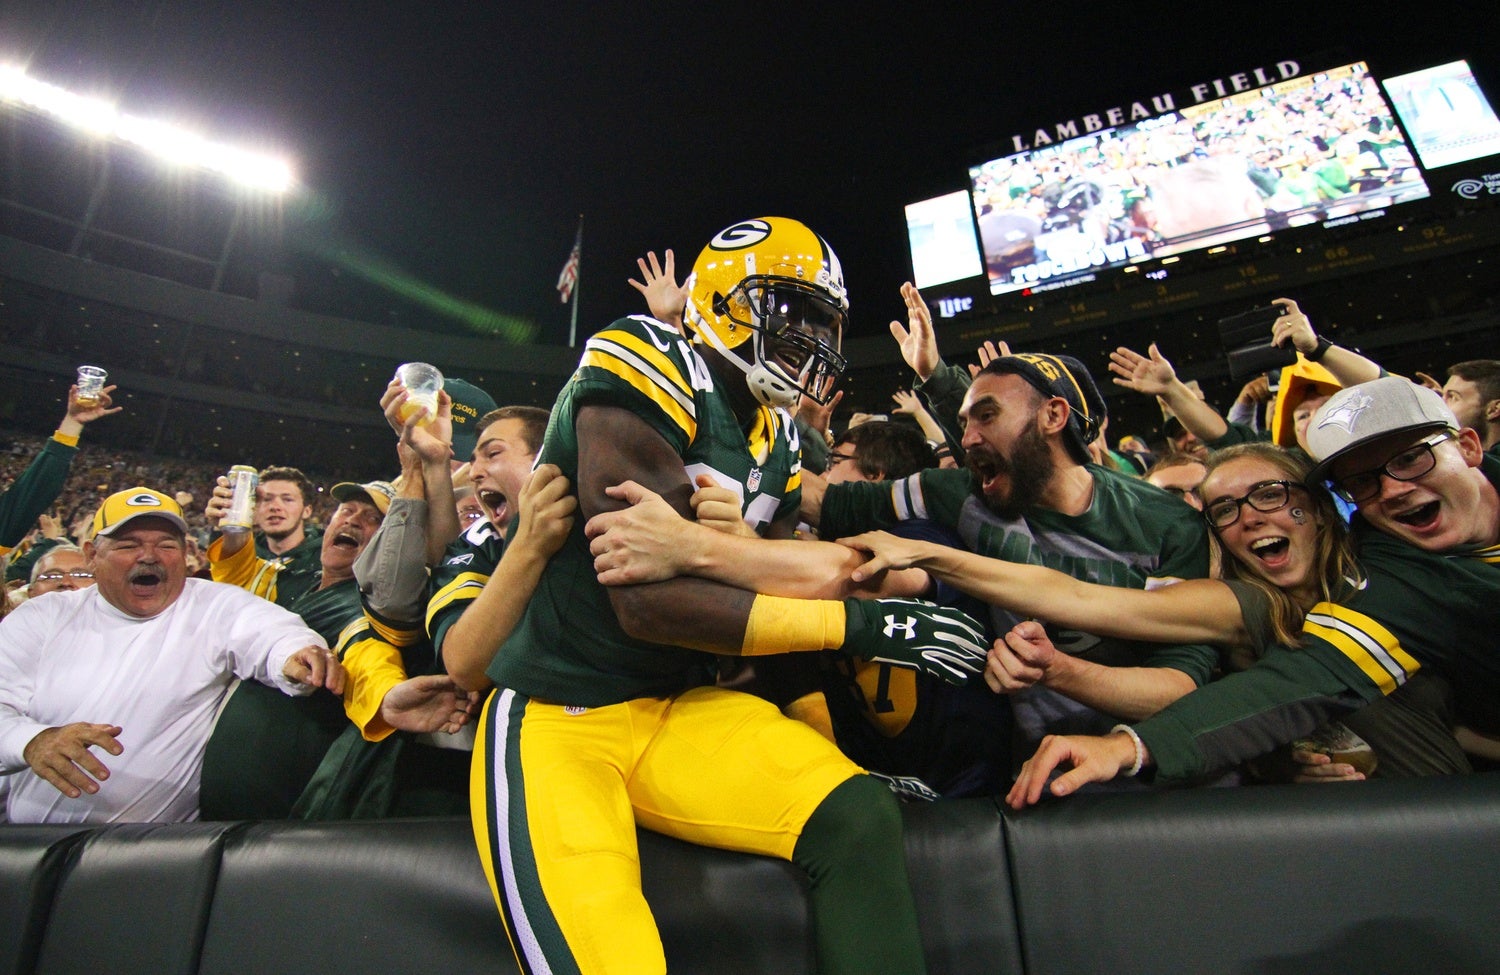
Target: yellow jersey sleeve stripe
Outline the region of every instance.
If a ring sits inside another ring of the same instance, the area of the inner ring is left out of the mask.
[[[691,385],[683,375],[680,366],[661,348],[639,335],[621,329],[609,329],[589,339],[586,350],[597,348],[613,348],[620,354],[630,354],[633,361],[639,362],[642,369],[658,379],[666,386],[677,389],[685,399],[687,405],[691,405],[692,394]]]
[[[365,609],[365,620],[377,637],[396,646],[401,647],[413,645],[423,638],[423,629],[413,624],[406,624],[396,625],[378,618]]]
[[[670,358],[637,337],[624,332],[606,332],[592,338],[582,358],[581,366],[596,368],[614,375],[649,399],[692,440],[696,432],[696,407],[690,390],[677,367]]]
[[[213,580],[239,587],[274,603],[277,592],[279,565],[259,558],[254,551],[253,545],[248,542],[232,556],[226,558],[222,557],[223,541],[222,535],[212,543],[207,551]]]
[[[1318,603],[1307,615],[1304,624],[1304,632],[1327,642],[1345,655],[1385,694],[1389,694],[1420,669],[1421,664],[1403,649],[1398,638],[1383,626],[1371,618],[1346,607],[1330,602]]]
[[[433,595],[428,604],[426,616],[426,627],[430,635],[435,617],[452,604],[471,600],[477,597],[489,578],[488,574],[473,572],[460,574],[446,584]]]

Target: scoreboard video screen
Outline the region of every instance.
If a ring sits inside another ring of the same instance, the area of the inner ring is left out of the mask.
[[[971,193],[990,292],[996,295],[1092,274],[1100,270],[1200,249],[1297,226],[1357,219],[1359,214],[1429,197],[1427,185],[1379,87],[1363,63],[1355,63],[1220,98],[985,162],[970,169]]]

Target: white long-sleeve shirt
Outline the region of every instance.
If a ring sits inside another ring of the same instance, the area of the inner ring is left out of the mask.
[[[49,594],[27,602],[0,622],[0,773],[8,774],[11,787],[7,811],[11,822],[187,821],[197,819],[202,759],[217,711],[236,678],[256,680],[297,696],[311,691],[308,686],[289,682],[280,673],[288,656],[302,647],[326,644],[294,614],[236,587],[189,578],[180,597],[162,613],[147,619],[130,616],[111,606],[97,588]],[[119,725],[122,754],[114,757],[98,747],[92,751],[111,773],[96,793],[71,799],[30,770],[22,755],[25,745],[41,731],[77,722]]]

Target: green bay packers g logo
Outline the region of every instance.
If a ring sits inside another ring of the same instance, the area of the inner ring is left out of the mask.
[[[719,232],[709,243],[710,248],[716,250],[739,250],[754,246],[770,236],[771,230],[770,224],[763,220],[747,220],[733,225]]]

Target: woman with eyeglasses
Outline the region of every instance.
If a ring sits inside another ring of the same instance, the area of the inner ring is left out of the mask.
[[[871,532],[841,541],[872,556],[853,576],[857,582],[883,569],[919,568],[977,598],[1060,626],[1122,639],[1215,644],[1225,649],[1227,666],[1239,671],[1279,647],[1299,647],[1304,613],[1320,602],[1337,600],[1360,587],[1363,579],[1332,495],[1321,486],[1304,483],[1311,466],[1304,456],[1258,441],[1216,451],[1206,462],[1208,473],[1197,490],[1214,543],[1223,554],[1220,578],[1186,580],[1150,591],[1092,584],[1044,567],[994,560],[958,549]],[[1450,774],[1471,770],[1452,733],[1446,686],[1436,678],[1409,681],[1400,691],[1344,719],[1343,723],[1375,749],[1383,776]],[[1039,622],[1020,623],[992,653],[986,678],[997,691],[1001,685],[994,668],[1027,669],[1054,652]],[[1354,766],[1305,750],[1297,755],[1300,768],[1280,770],[1310,778],[1365,778]],[[1403,455],[1387,466],[1406,465],[1391,475],[1412,477],[1419,464]]]

